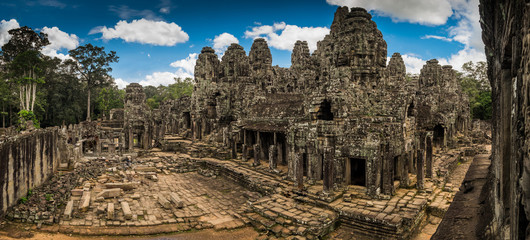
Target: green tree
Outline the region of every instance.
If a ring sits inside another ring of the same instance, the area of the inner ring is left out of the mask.
[[[18,85],[18,92],[21,110],[33,111],[37,96],[37,84],[43,82],[42,75],[42,55],[40,51],[43,47],[49,44],[48,36],[44,33],[37,33],[27,26],[9,30],[8,33],[11,37],[9,41],[1,47],[0,55],[1,53],[0,63],[4,73],[2,78],[8,83],[3,85],[1,91],[6,92],[6,86],[13,92],[14,85]],[[7,101],[9,112],[12,113],[12,107],[8,98],[2,96],[3,108],[4,109]],[[2,115],[5,117],[3,121],[5,126],[5,121],[6,111],[2,109]]]
[[[29,50],[16,56],[10,64],[10,78],[16,82],[19,87],[20,109],[33,112],[36,98],[37,88],[37,84],[44,83],[43,74],[43,65],[42,54],[36,50]]]
[[[488,81],[487,74],[487,64],[484,62],[472,63],[474,62],[466,62],[462,67],[464,73],[460,73],[460,83],[463,91],[467,94],[469,98],[471,114],[474,119],[480,119],[484,120],[491,119],[492,113],[492,108],[491,91],[491,87]]]
[[[103,87],[108,86],[113,82],[111,77],[108,73],[112,71],[110,64],[114,62],[118,62],[119,58],[114,51],[110,51],[110,53],[105,52],[104,47],[97,47],[87,43],[86,45],[77,47],[77,48],[69,51],[69,55],[73,58],[72,64],[77,73],[80,75],[82,81],[86,83],[87,95],[87,121],[91,121],[91,91],[96,87]]]
[[[182,78],[175,78],[175,83],[168,85],[168,90],[171,99],[177,99],[184,96],[191,96],[191,95],[193,91],[193,86],[192,79],[190,78],[180,79]]]
[[[26,26],[23,27],[9,30],[8,32],[11,36],[11,38],[7,43],[2,46],[2,57],[5,62],[11,62],[20,54],[27,51],[32,50],[40,51],[43,47],[49,44],[47,34],[43,33],[37,33],[30,28]]]
[[[124,98],[125,92],[126,91],[117,89],[117,87],[114,86],[110,87],[101,89],[97,98],[98,107],[100,111],[103,118],[104,118],[109,115],[110,110],[116,108],[123,108],[124,106]]]

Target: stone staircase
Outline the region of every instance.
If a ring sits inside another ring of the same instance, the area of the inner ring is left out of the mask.
[[[250,203],[250,211],[245,216],[255,228],[261,231],[268,231],[268,235],[273,235],[277,237],[284,237],[296,235],[310,238],[320,238],[332,231],[335,227],[338,220],[338,215],[333,211],[297,202],[280,194],[275,194],[261,198],[254,202]]]

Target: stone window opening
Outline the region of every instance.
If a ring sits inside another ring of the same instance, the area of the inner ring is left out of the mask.
[[[317,119],[322,120],[333,120],[334,117],[332,112],[331,109],[331,102],[326,99],[325,100],[321,102],[317,115]]]

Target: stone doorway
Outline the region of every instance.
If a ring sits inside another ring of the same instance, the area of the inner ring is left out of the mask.
[[[433,130],[433,142],[435,146],[443,146],[444,144],[444,139],[445,129],[439,124],[435,126]]]
[[[366,185],[366,161],[365,159],[355,158],[349,158],[346,163],[346,179],[349,185],[367,186]]]

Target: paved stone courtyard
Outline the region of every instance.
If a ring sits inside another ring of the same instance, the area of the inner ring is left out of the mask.
[[[469,166],[471,156],[465,156],[466,149],[457,149],[434,155],[436,178],[427,178],[423,190],[405,186],[397,189],[394,195],[377,199],[367,196],[365,187],[350,185],[328,198],[322,198],[322,184],[317,182],[300,192],[293,182],[287,180],[281,172],[270,171],[266,164],[253,166],[253,161],[222,160],[214,156],[224,156],[222,149],[200,142],[193,142],[174,136],[166,136],[171,142],[180,144],[178,151],[169,152],[158,149],[137,152],[139,156],[121,157],[120,163],[108,168],[101,175],[88,179],[79,179],[77,188],[73,189],[67,205],[61,213],[59,224],[41,226],[43,231],[92,235],[135,235],[167,233],[206,229],[223,230],[252,226],[266,238],[320,238],[326,236],[339,239],[355,238],[366,239],[376,236],[396,239],[411,238],[416,231],[424,229],[418,236],[422,239],[431,235],[450,204]],[[410,175],[412,185],[416,176]]]

